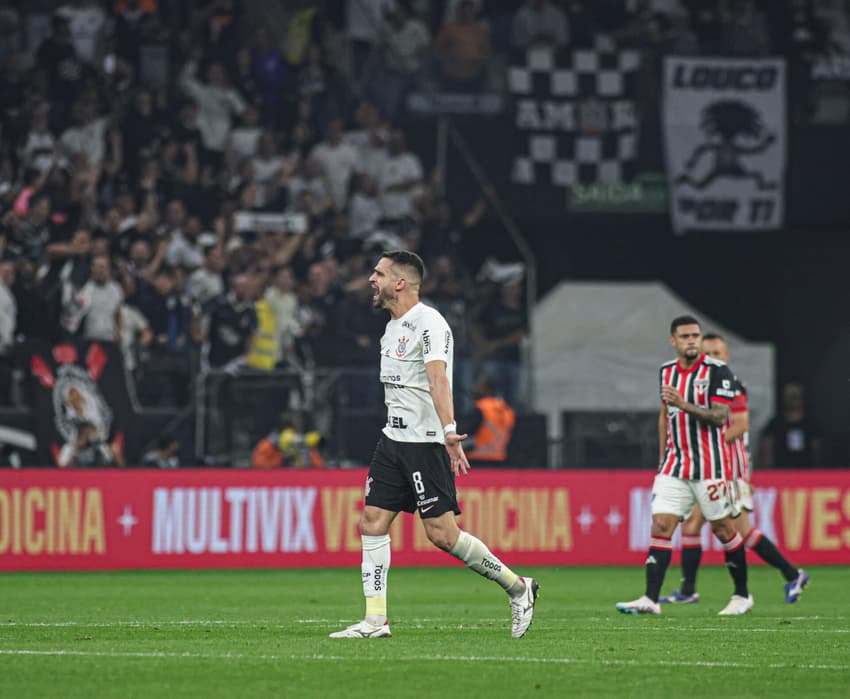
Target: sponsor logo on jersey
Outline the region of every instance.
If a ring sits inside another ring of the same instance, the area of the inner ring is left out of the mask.
[[[365,496],[368,497],[370,493],[371,489],[371,483],[375,480],[371,477],[367,477],[365,484]]]
[[[451,341],[451,332],[447,329],[445,333],[444,348],[444,354],[448,355],[450,347]]]
[[[407,346],[409,342],[409,338],[402,336],[404,337],[399,338],[395,353],[399,358],[405,355],[407,350]]]
[[[412,333],[416,331],[416,325],[406,320],[402,322],[402,327],[409,329]]]
[[[425,354],[429,354],[431,351],[431,343],[430,330],[426,328],[423,332],[423,350]]]
[[[402,417],[394,416],[389,416],[387,426],[396,429],[407,429],[408,425],[407,425]]]

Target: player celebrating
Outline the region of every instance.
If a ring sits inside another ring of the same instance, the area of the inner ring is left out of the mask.
[[[725,439],[730,451],[732,474],[741,515],[734,520],[734,526],[743,538],[746,547],[754,551],[768,564],[778,569],[785,579],[785,603],[790,604],[798,600],[809,580],[807,572],[791,565],[780,552],[772,541],[758,529],[752,527],[749,514],[753,509],[748,435],[749,417],[746,387],[735,376],[735,396],[732,402],[730,420],[726,425]],[[659,598],[661,603],[694,603],[699,601],[699,595],[696,591],[696,579],[702,553],[700,531],[706,520],[696,506],[682,526],[682,584],[680,590],[675,590],[668,596]],[[728,364],[730,351],[724,338],[716,334],[706,334],[703,338],[703,351],[708,355]]]
[[[726,563],[734,582],[734,595],[719,615],[738,615],[748,613],[754,605],[747,588],[747,567],[743,540],[732,524],[732,518],[738,514],[727,483],[731,475],[728,454],[723,435],[734,394],[734,376],[725,364],[705,355],[701,349],[701,330],[698,321],[690,316],[680,316],[671,321],[670,340],[678,359],[663,364],[660,371],[661,399],[658,428],[661,460],[652,491],[652,524],[650,546],[646,562],[646,590],[643,596],[633,601],[617,603],[616,607],[620,612],[631,614],[660,614],[659,594],[672,553],[672,536],[679,522],[698,504],[724,548]]]
[[[386,614],[387,576],[390,564],[390,525],[400,511],[419,512],[428,540],[465,563],[470,569],[498,583],[509,595],[513,638],[522,637],[532,622],[539,585],[535,579],[519,577],[490,552],[483,542],[458,527],[455,519],[459,512],[453,476],[468,473],[469,464],[460,442],[468,436],[457,433],[452,396],[453,336],[447,322],[437,311],[419,302],[419,290],[425,274],[423,261],[414,253],[403,251],[384,252],[369,279],[373,292],[373,306],[388,310],[391,316],[381,341],[381,380],[384,385],[388,418],[371,463],[366,483],[365,504],[360,521],[362,549],[362,578],[366,607],[365,619],[329,636],[333,638],[372,638],[392,636]]]

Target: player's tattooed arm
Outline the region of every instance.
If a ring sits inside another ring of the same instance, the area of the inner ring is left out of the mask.
[[[661,397],[667,404],[678,408],[691,415],[702,422],[718,427],[724,426],[729,416],[730,410],[728,405],[718,401],[712,402],[710,408],[703,408],[694,404],[684,400],[675,387],[669,386],[663,386],[661,390]]]
[[[716,427],[721,427],[727,422],[729,414],[729,406],[722,403],[714,402],[709,409],[699,407],[690,403],[686,403],[682,408],[684,411],[692,415],[701,421],[712,425]]]

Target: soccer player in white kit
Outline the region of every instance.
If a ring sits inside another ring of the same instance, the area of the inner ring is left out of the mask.
[[[366,600],[365,619],[329,636],[333,638],[378,638],[391,636],[387,615],[387,576],[390,565],[390,526],[400,511],[419,512],[427,536],[434,545],[464,562],[470,569],[500,585],[509,595],[512,637],[521,638],[531,624],[539,586],[535,579],[520,577],[497,558],[482,541],[457,526],[456,515],[460,514],[453,477],[469,472],[469,463],[460,442],[468,436],[457,432],[452,395],[453,339],[451,329],[438,311],[419,302],[419,290],[425,274],[423,261],[415,253],[404,251],[383,252],[369,279],[373,292],[373,306],[388,310],[391,317],[381,341],[381,381],[384,385],[388,417],[370,466],[366,483],[365,504],[360,521],[363,589]]]

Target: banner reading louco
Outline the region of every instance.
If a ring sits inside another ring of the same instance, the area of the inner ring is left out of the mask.
[[[786,147],[785,67],[783,60],[666,57],[664,64],[663,108],[664,132],[672,223],[677,233],[692,230],[767,230],[781,227],[784,216],[784,190]]]
[[[357,523],[362,501],[365,470],[333,471],[81,471],[29,470],[0,472],[0,570],[79,570],[83,569],[332,566],[358,566],[361,557]],[[640,564],[649,539],[651,473],[628,471],[480,471],[459,480],[463,526],[479,535],[514,565],[555,564]],[[757,525],[800,564],[850,562],[850,471],[814,471],[805,473],[759,472],[755,500]],[[430,547],[414,517],[399,517],[392,532],[394,565],[447,565],[454,560]],[[705,531],[706,561],[719,563],[722,558]]]

